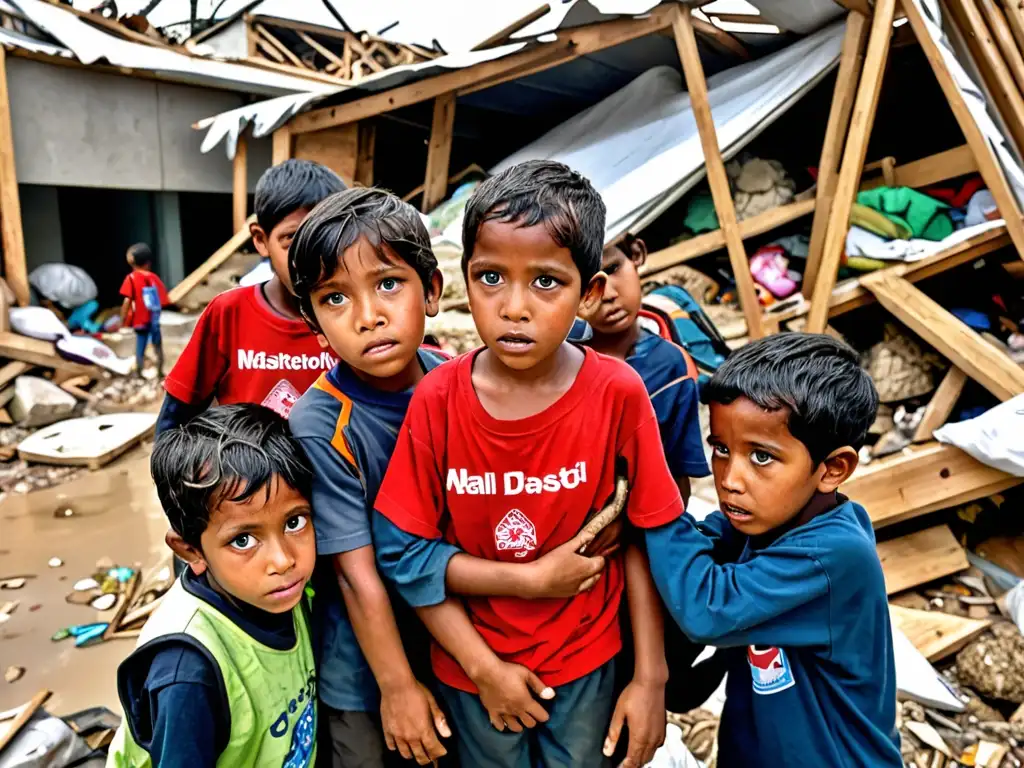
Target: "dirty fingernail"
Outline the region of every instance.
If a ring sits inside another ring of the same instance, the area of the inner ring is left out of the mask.
[[[546,699],[551,699],[555,697],[555,691],[550,687],[548,687],[543,690],[541,694],[541,698]]]
[[[607,738],[604,744],[603,751],[604,756],[609,757],[613,754],[614,750],[614,746]]]

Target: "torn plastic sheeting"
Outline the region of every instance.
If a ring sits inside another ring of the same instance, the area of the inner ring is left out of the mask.
[[[208,130],[200,149],[205,153],[210,151],[226,138],[228,159],[233,158],[238,136],[250,123],[254,124],[254,137],[260,137],[269,134],[286,122],[291,116],[325,98],[346,91],[354,91],[353,99],[435,76],[446,70],[462,69],[484,62],[498,59],[524,49],[527,43],[515,43],[483,51],[452,54],[414,64],[398,66],[364,79],[356,86],[329,87],[316,93],[293,94],[248,105],[198,121],[194,126],[197,130]]]
[[[22,34],[10,29],[0,28],[0,43],[30,51],[51,56],[57,56],[65,58],[74,58],[74,54],[66,48],[48,43]]]
[[[36,25],[68,47],[79,61],[89,65],[103,59],[113,65],[162,73],[183,81],[232,88],[246,92],[273,95],[298,92],[320,92],[334,88],[304,78],[282,74],[244,65],[192,57],[164,48],[124,40],[96,28],[66,10],[42,0],[15,0],[17,7]]]

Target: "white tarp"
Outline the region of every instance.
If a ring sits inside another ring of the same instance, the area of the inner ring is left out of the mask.
[[[655,67],[599,103],[562,124],[491,169],[493,173],[528,159],[560,160],[589,178],[603,197],[608,210],[606,235],[609,242],[627,230],[637,231],[696,184],[704,173],[704,159],[688,93],[684,91],[681,74],[669,67]],[[709,97],[720,146],[728,157],[737,152],[837,64],[845,25],[842,21],[765,58],[726,70],[708,79]],[[461,220],[454,223],[444,234],[461,243]]]

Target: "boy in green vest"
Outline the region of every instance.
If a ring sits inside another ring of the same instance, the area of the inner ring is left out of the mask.
[[[229,766],[233,768],[277,766],[304,768],[315,763],[317,720],[315,667],[303,597],[316,557],[310,505],[312,471],[301,449],[289,432],[285,420],[263,406],[243,404],[212,408],[186,424],[160,434],[150,463],[159,498],[171,525],[166,542],[189,566],[145,625],[135,651],[118,668],[118,692],[126,716],[109,751],[108,765],[120,768]]]

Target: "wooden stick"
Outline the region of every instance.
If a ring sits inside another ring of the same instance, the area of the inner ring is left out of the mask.
[[[312,69],[261,24],[254,24],[254,29],[269,43],[275,48],[289,61],[296,67],[300,69]]]
[[[15,159],[12,124],[6,69],[6,50],[0,45],[0,240],[3,249],[5,277],[19,305],[25,306],[29,303],[30,295]]]
[[[744,61],[750,60],[751,56],[744,44],[730,33],[710,23],[698,18],[690,18],[695,31],[718,47]]]
[[[924,416],[913,437],[913,442],[922,442],[932,439],[934,431],[946,423],[962,392],[967,380],[966,374],[954,365],[947,372],[926,408]]]
[[[708,98],[707,86],[696,42],[690,7],[677,6],[672,26],[701,142],[714,204],[725,240],[734,275],[741,308],[747,323],[749,336],[753,339],[763,336],[761,310],[739,228],[726,170],[722,159]]]
[[[7,333],[10,331],[9,302],[5,282],[0,285],[0,333]],[[0,216],[2,216],[2,211],[0,211]],[[4,279],[0,277],[0,282]],[[0,369],[1,374],[3,369]]]
[[[426,214],[445,198],[447,191],[447,183],[454,125],[456,101],[454,92],[435,97],[431,134],[429,143],[423,196],[421,210]]]
[[[1012,34],[1017,44],[1019,50],[1024,50],[1024,10],[1019,3],[1019,0],[999,0],[1002,6],[1009,26]]]
[[[493,47],[502,42],[517,32],[550,12],[551,8],[548,3],[544,3],[527,14],[492,35],[483,41],[474,46],[471,50],[476,51],[482,50]]]
[[[872,273],[861,279],[861,284],[873,293],[880,303],[892,314],[951,361],[955,365],[1001,400],[1007,400],[1024,391],[1024,370],[1000,350],[987,342],[978,334],[940,305],[904,279],[884,272]]]
[[[277,62],[283,65],[287,59],[274,47],[265,40],[257,36],[255,39],[255,45],[257,49]]]
[[[7,731],[0,739],[0,752],[2,752],[38,710],[42,707],[52,694],[50,690],[41,690],[23,707],[10,726]]]
[[[246,219],[246,224],[241,228],[222,246],[202,264],[169,292],[169,297],[172,304],[179,302],[211,273],[220,266],[251,239],[249,225],[256,221],[255,214]]]
[[[994,0],[978,0],[978,7],[1007,66],[1011,73],[1019,91],[1024,91],[1024,60],[1018,47],[1011,30],[1006,16]]]
[[[136,568],[126,584],[122,599],[102,636],[103,641],[111,639],[117,632],[128,609],[134,599],[139,585],[140,577],[139,570]]]
[[[293,142],[291,130],[287,124],[275,130],[272,136],[272,164],[277,165],[292,157]]]
[[[977,172],[978,166],[973,154],[968,146],[965,144],[958,147],[898,166],[893,169],[895,186],[906,186],[914,188],[925,187],[942,181]],[[887,184],[882,177],[861,182],[860,190],[872,189]]]
[[[993,151],[971,114],[957,86],[947,68],[937,45],[930,35],[925,21],[914,0],[901,0],[906,16],[955,116],[962,133],[976,160],[979,172],[994,198],[1001,216],[1005,219],[1007,230],[1019,255],[1024,259],[1024,225],[1019,207]]]
[[[161,596],[142,606],[126,613],[122,619],[118,626],[121,627],[132,625],[141,619],[147,618],[158,608],[163,596]]]
[[[837,276],[840,259],[844,251],[852,207],[855,200],[880,93],[887,59],[896,0],[879,0],[876,4],[860,82],[858,87],[846,145],[836,185],[835,195],[829,216],[820,264],[815,280],[806,330],[813,333],[822,333],[827,323],[829,302]]]
[[[247,139],[245,133],[241,133],[238,137],[233,164],[232,202],[233,228],[236,232],[246,226],[248,197]]]
[[[803,276],[802,291],[808,300],[812,297],[824,243],[825,236],[838,178],[838,166],[843,150],[863,61],[868,31],[867,17],[857,12],[850,12],[848,16],[834,91],[818,168],[814,214],[805,271]]]
[[[339,67],[344,65],[343,60],[332,51],[321,44],[303,31],[296,31],[297,35],[310,47],[330,62]]]

